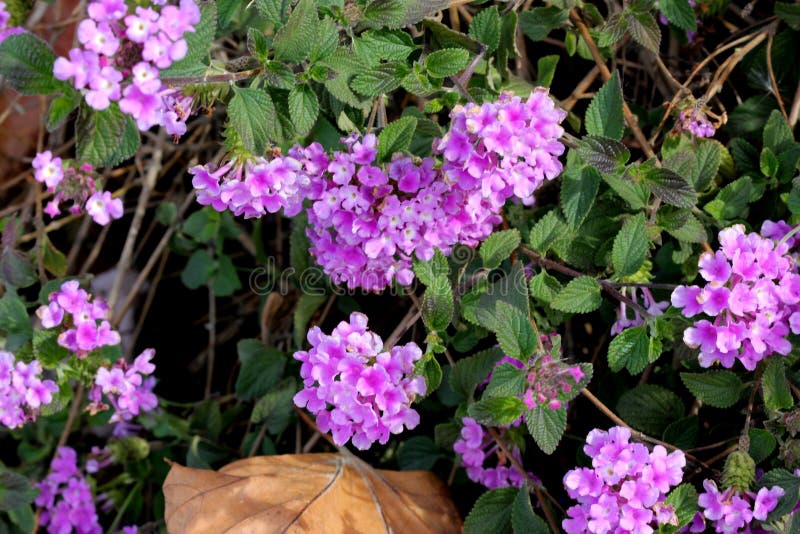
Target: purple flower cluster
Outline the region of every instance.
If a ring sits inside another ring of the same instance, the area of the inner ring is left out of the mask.
[[[779,486],[774,486],[770,488],[762,488],[756,493],[750,491],[738,492],[733,487],[720,492],[714,480],[704,480],[703,485],[705,492],[700,494],[698,498],[698,503],[702,511],[690,527],[688,532],[701,532],[705,530],[705,518],[711,521],[716,533],[733,533],[745,531],[753,520],[763,521],[771,511],[775,509],[779,500],[784,494],[784,490]]]
[[[72,205],[68,210],[73,214],[79,214],[84,208],[97,224],[106,225],[113,219],[120,219],[123,214],[123,205],[122,200],[113,198],[110,192],[97,191],[93,166],[84,163],[77,168],[66,165],[60,157],[54,157],[50,150],[37,154],[32,163],[35,180],[45,184],[48,190],[54,194],[54,198],[45,205],[44,212],[54,218],[61,213],[59,206],[62,202],[71,201]]]
[[[41,406],[50,404],[53,399],[53,394],[58,391],[58,386],[51,380],[42,380],[40,376],[43,370],[41,365],[36,359],[28,363],[16,360],[13,354],[0,350],[0,424],[10,428],[16,428],[36,419]]]
[[[684,110],[680,112],[679,117],[678,129],[682,131],[687,131],[696,137],[713,137],[716,131],[715,127],[711,123],[706,117],[704,113],[697,107]]]
[[[78,534],[101,534],[102,532],[90,486],[77,466],[77,455],[74,449],[67,447],[59,447],[51,465],[51,470],[45,479],[36,485],[40,492],[34,503],[43,509],[39,521],[50,533],[67,534],[74,531]]]
[[[683,337],[685,343],[692,348],[700,348],[699,361],[702,367],[709,367],[718,361],[724,368],[731,368],[737,357],[748,370],[753,370],[759,361],[775,353],[786,355],[791,351],[791,345],[787,337],[790,332],[800,333],[800,281],[795,262],[788,254],[789,243],[777,243],[756,233],[746,233],[744,226],[734,225],[719,232],[720,250],[705,253],[699,258],[700,275],[708,283],[704,286],[678,286],[671,296],[673,306],[681,308],[683,316],[690,317],[703,313],[714,318],[712,322],[703,318],[685,330]],[[766,227],[769,233],[780,232],[780,223],[772,223]]]
[[[121,340],[119,333],[112,329],[108,321],[109,309],[103,298],[92,299],[86,291],[80,288],[77,280],[71,280],[63,283],[60,289],[50,294],[48,298],[48,305],[39,307],[36,312],[41,321],[43,327],[47,329],[62,325],[66,328],[58,337],[58,344],[74,353],[79,358],[84,358],[92,351],[105,346],[110,346],[119,344]]]
[[[244,162],[231,160],[218,168],[211,164],[189,168],[189,173],[193,175],[192,184],[196,190],[198,202],[202,205],[210,205],[217,211],[231,210],[237,216],[242,215],[246,218],[259,217],[267,213],[275,213],[283,209],[286,216],[295,216],[301,211],[304,198],[310,196],[311,180],[307,172],[308,165],[291,155],[283,157],[276,153],[270,161],[260,156]],[[304,150],[311,158],[315,152],[325,159],[324,152],[320,145],[316,144]]]
[[[468,476],[472,481],[479,483],[490,489],[509,486],[520,487],[524,484],[526,477],[510,464],[510,460],[501,450],[499,446],[487,431],[471,417],[463,417],[460,436],[453,446],[455,452],[461,455],[462,464],[465,468]],[[512,455],[519,465],[522,465],[521,453],[517,446],[507,445],[508,452]],[[483,467],[492,454],[497,454],[498,461],[496,467]],[[529,473],[530,478],[534,476]]]
[[[671,487],[676,486],[681,482],[686,461],[683,451],[668,452],[663,446],[656,445],[651,453],[644,444],[628,442],[632,434],[625,427],[615,427],[607,431],[595,429],[588,434],[584,451],[592,460],[592,468],[577,468],[570,471],[564,477],[563,482],[569,496],[580,503],[567,509],[568,518],[561,523],[567,534],[629,532],[648,534],[654,532],[654,526],[677,523],[674,507],[663,503]]]
[[[100,367],[97,372],[93,386],[88,395],[90,402],[89,410],[94,413],[108,408],[102,401],[104,394],[115,411],[109,422],[129,421],[143,412],[147,412],[156,408],[158,404],[158,399],[152,391],[155,384],[155,378],[151,376],[156,366],[149,361],[156,355],[154,349],[146,349],[134,360],[133,364],[128,364],[124,359],[120,359],[110,368]]]
[[[668,301],[656,301],[649,289],[645,287],[629,287],[620,290],[623,295],[630,293],[630,297],[634,302],[638,302],[638,291],[641,291],[641,304],[651,316],[660,316],[669,305]],[[615,336],[627,329],[632,327],[645,325],[645,321],[637,309],[632,308],[634,317],[629,317],[627,306],[625,302],[621,302],[617,312],[617,321],[611,326],[611,335]]]
[[[409,406],[417,395],[423,395],[426,390],[425,378],[414,374],[414,363],[422,357],[421,349],[413,342],[384,351],[382,338],[367,329],[367,316],[353,312],[348,322],[342,321],[329,336],[324,334],[319,327],[310,328],[307,337],[312,349],[295,353],[294,358],[302,362],[301,371],[304,388],[294,396],[294,404],[315,414],[318,427],[323,432],[331,432],[335,443],[341,446],[351,439],[354,446],[362,450],[369,448],[376,441],[384,445],[392,434],[399,434],[404,428],[413,429],[419,422],[419,414]]]
[[[554,179],[563,169],[558,159],[565,147],[557,140],[563,133],[560,123],[567,114],[557,108],[545,89],[536,89],[525,102],[504,92],[497,102],[456,108],[452,114],[452,127],[445,137],[434,142],[434,150],[444,160],[439,168],[433,158],[420,159],[397,155],[385,165],[377,163],[378,141],[374,134],[344,138],[345,149],[328,155],[317,142],[307,147],[295,146],[284,156],[276,153],[269,161],[259,158],[237,163],[229,162],[218,169],[209,164],[190,169],[200,203],[250,218],[283,209],[288,217],[301,211],[304,198],[312,201],[307,232],[312,254],[334,282],[379,292],[395,281],[406,286],[413,281],[412,258],[429,260],[437,247],[447,255],[456,243],[472,246],[485,239],[502,219],[500,211],[505,202],[514,196],[527,204],[533,203],[533,193],[545,179]]]
[[[87,104],[97,110],[107,109],[112,101],[119,101],[120,110],[134,117],[140,130],[144,131],[156,125],[163,125],[169,134],[179,136],[186,132],[185,121],[190,111],[191,98],[182,96],[179,91],[164,86],[159,77],[159,70],[164,69],[186,56],[188,48],[183,36],[187,32],[195,32],[194,25],[200,21],[200,11],[193,0],[180,0],[179,5],[164,5],[166,0],[153,1],[154,6],[138,5],[131,14],[124,0],[96,0],[88,4],[88,18],[79,23],[77,35],[82,47],[69,50],[69,58],[59,57],[52,66],[55,77],[60,80],[72,80],[75,89],[84,91]]]

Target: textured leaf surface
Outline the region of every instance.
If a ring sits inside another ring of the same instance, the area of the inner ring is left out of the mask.
[[[397,472],[376,470],[351,454],[320,453],[249,458],[229,464],[218,471],[188,468],[174,463],[163,485],[167,528],[172,533],[226,532],[230,534],[250,532],[272,533],[283,532],[373,532],[377,528],[399,532],[429,532],[456,533],[461,531],[461,521],[457,510],[450,499],[448,489],[433,473],[422,471]]]
[[[616,70],[613,75],[600,89],[593,98],[587,110],[585,119],[587,132],[592,135],[603,136],[619,141],[622,137],[624,129],[623,114],[623,98],[619,76]]]
[[[592,278],[586,276],[572,279],[562,291],[558,293],[551,303],[552,307],[559,310],[572,313],[587,313],[593,311],[599,307],[602,301],[601,292],[601,288],[598,282]]]
[[[560,441],[566,428],[567,417],[565,408],[561,408],[557,410],[553,410],[546,406],[537,406],[526,413],[526,424],[532,436],[541,450],[547,454],[552,454]]]
[[[702,373],[681,373],[681,379],[685,386],[699,399],[709,406],[720,408],[726,408],[731,406],[739,400],[743,384],[740,378],[732,372],[719,370]]]
[[[615,271],[617,275],[622,277],[631,275],[637,272],[642,265],[646,257],[648,243],[645,226],[645,215],[641,213],[627,220],[614,240],[612,251],[612,260]]]
[[[60,91],[63,83],[55,79],[52,72],[55,55],[45,42],[30,33],[24,33],[8,36],[0,45],[0,74],[6,83],[17,91],[23,94],[48,94]]]

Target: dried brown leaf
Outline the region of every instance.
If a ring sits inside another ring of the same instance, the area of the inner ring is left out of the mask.
[[[409,471],[401,472],[377,470],[347,452],[340,454],[329,453],[286,455],[251,458],[234,462],[217,471],[188,468],[173,463],[163,486],[166,503],[165,517],[168,531],[173,534],[194,533],[229,533],[324,532],[328,534],[342,533],[409,532],[417,533],[461,533],[461,519],[449,495],[449,490],[433,473],[426,471]]]

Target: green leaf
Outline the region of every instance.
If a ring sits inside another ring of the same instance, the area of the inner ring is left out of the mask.
[[[443,276],[447,277],[449,273],[449,266],[446,258],[439,249],[436,249],[433,257],[429,260],[424,262],[415,258],[413,265],[414,272],[421,282],[427,286],[433,284],[436,278]]]
[[[435,78],[442,78],[456,74],[465,68],[469,62],[469,52],[462,48],[448,48],[433,52],[425,58],[425,67],[429,75]]]
[[[394,153],[406,151],[410,145],[418,122],[416,118],[411,116],[404,116],[388,124],[380,133],[378,137],[378,159],[384,161],[388,160]]]
[[[96,167],[111,166],[121,161],[115,155],[120,146],[120,141],[123,137],[129,117],[121,111],[116,103],[112,103],[107,109],[100,111],[94,110],[83,102],[80,107],[76,125],[76,156],[79,161],[91,164]]]
[[[30,503],[35,499],[39,492],[37,489],[33,488],[27,478],[13,472],[4,470],[4,468],[0,467],[0,484],[0,511],[8,512]]]
[[[800,478],[785,469],[774,469],[767,472],[758,480],[754,489],[756,492],[761,488],[770,488],[776,485],[784,489],[784,495],[778,500],[778,504],[767,517],[766,522],[776,521],[792,511],[795,507],[800,499]]]
[[[289,111],[296,134],[301,137],[305,136],[315,124],[319,111],[319,103],[315,92],[306,84],[294,86],[288,96]]]
[[[661,36],[660,30],[655,19],[649,12],[641,11],[629,13],[627,18],[628,24],[628,28],[634,40],[644,47],[655,53],[659,52]]]
[[[622,394],[617,404],[617,411],[621,418],[633,427],[650,435],[661,435],[669,424],[683,417],[685,408],[679,397],[671,391],[660,386],[649,384],[642,384]]]
[[[775,7],[775,15],[782,20],[794,30],[800,31],[800,5],[795,3],[785,2],[776,2]]]
[[[82,100],[82,95],[76,91],[68,91],[67,93],[59,96],[51,101],[48,112],[46,126],[48,131],[52,132],[64,123],[71,112],[77,108]]]
[[[529,286],[531,297],[549,304],[563,288],[560,282],[554,277],[545,272],[541,272],[530,279]]]
[[[489,56],[497,49],[500,43],[502,24],[499,12],[496,5],[478,12],[473,19],[469,27],[469,35],[487,46],[486,55]]]
[[[350,84],[353,90],[367,97],[374,98],[382,94],[390,93],[399,87],[404,78],[409,74],[410,70],[409,66],[402,62],[395,61],[382,64],[360,73],[355,76]]]
[[[508,363],[504,363],[492,369],[492,377],[483,394],[483,398],[500,397],[519,397],[524,393],[526,382],[526,371]]]
[[[267,21],[273,24],[277,28],[281,27],[285,23],[288,18],[289,9],[292,3],[292,0],[255,0],[255,6],[259,14]]]
[[[556,55],[541,56],[537,61],[537,77],[536,81],[537,85],[544,87],[550,87],[554,78],[556,68],[560,56]]]
[[[616,140],[606,137],[587,135],[578,143],[577,151],[585,163],[604,173],[613,173],[628,161],[630,153],[624,144]]]
[[[776,439],[769,431],[762,429],[750,429],[749,434],[750,444],[748,452],[752,459],[757,464],[766,459],[773,451],[777,443]]]
[[[28,313],[23,302],[19,297],[7,292],[0,300],[0,330],[6,333],[6,339],[5,350],[13,350],[21,346],[31,339],[32,335],[32,330]]]
[[[353,46],[358,56],[367,62],[370,67],[376,65],[383,61],[405,61],[411,53],[419,47],[413,43],[411,36],[407,33],[402,31],[372,30],[363,33],[359,38],[354,41]]]
[[[206,250],[197,249],[190,257],[185,268],[181,274],[181,280],[186,287],[190,289],[197,289],[206,284],[213,275],[216,269],[216,263]]]
[[[270,121],[277,121],[274,103],[268,93],[262,90],[249,88],[238,88],[234,86],[234,95],[228,106],[228,113],[232,126],[240,137],[246,150],[256,155],[264,155],[271,138]]]
[[[568,11],[555,6],[548,6],[546,7],[537,7],[523,12],[519,14],[519,26],[528,38],[534,41],[539,41],[543,39],[553,30],[558,28],[568,20],[569,16]]]
[[[435,391],[441,384],[443,377],[443,370],[433,354],[427,354],[423,359],[418,362],[416,367],[425,380],[426,386],[425,396],[429,395]]]
[[[160,72],[161,78],[201,76],[205,74],[209,61],[209,52],[217,30],[217,8],[215,0],[210,0],[198,4],[200,8],[201,18],[194,31],[185,33],[183,37],[187,44],[187,53],[184,58],[174,63],[168,68]]]
[[[669,424],[664,430],[663,437],[664,441],[684,450],[692,448],[696,445],[699,432],[699,422],[697,416],[691,415],[677,420]]]
[[[313,48],[317,38],[317,28],[320,22],[318,18],[316,0],[300,0],[294,7],[285,25],[279,29],[274,38],[273,45],[276,59],[288,61],[294,63],[299,63],[307,57]]]
[[[477,353],[469,357],[458,360],[453,368],[449,378],[451,387],[456,391],[468,398],[472,396],[477,385],[486,379],[490,372],[494,369],[496,362],[500,360],[504,354],[502,350],[498,348],[492,348]]]
[[[561,439],[566,428],[567,417],[565,408],[561,408],[557,410],[553,410],[546,406],[538,405],[527,412],[525,418],[527,427],[531,435],[541,450],[548,455],[553,453]]]
[[[594,278],[583,276],[571,280],[557,296],[553,300],[549,305],[558,310],[571,313],[588,313],[599,308],[602,302],[601,292],[601,288],[599,284]]]
[[[37,282],[38,278],[31,262],[26,256],[10,247],[4,247],[0,255],[0,278],[7,287],[22,288],[28,287]],[[49,248],[45,247],[45,253]]]
[[[669,525],[670,532],[674,532],[686,525],[692,520],[697,510],[697,499],[698,497],[696,489],[689,483],[684,483],[673,489],[666,498],[665,503],[674,507],[676,515],[678,519],[678,525]]]
[[[255,339],[242,339],[237,344],[238,359],[241,365],[235,386],[236,397],[241,400],[253,400],[264,395],[281,379],[287,359],[282,352],[272,347],[267,346]]]
[[[750,177],[746,176],[732,182],[719,191],[714,200],[706,204],[703,209],[719,221],[726,221],[739,218],[746,216],[748,204],[752,201],[756,190]]]
[[[392,29],[403,26],[405,11],[404,1],[400,0],[372,0],[366,7],[359,22],[363,25],[370,28],[377,28],[386,27]]]
[[[586,112],[585,121],[587,134],[609,138],[620,141],[624,132],[623,97],[619,73],[615,70],[613,75],[600,89],[593,98]]]
[[[518,397],[492,397],[478,401],[470,406],[468,412],[470,416],[480,423],[486,425],[495,426],[511,424],[519,418],[523,413],[525,406],[524,402]]]
[[[650,167],[639,174],[655,195],[661,198],[664,203],[678,207],[689,208],[694,207],[697,201],[697,196],[693,187],[682,177],[671,170],[664,168]]]
[[[484,45],[475,39],[465,34],[452,29],[438,21],[429,18],[422,20],[422,26],[428,30],[431,40],[432,47],[436,49],[459,48],[465,49],[472,53],[477,54],[484,50]]]
[[[329,297],[323,294],[303,293],[299,298],[295,307],[294,316],[294,342],[296,347],[302,348],[307,331],[308,325],[313,315],[319,308]]]
[[[488,532],[495,534],[512,534],[511,517],[518,489],[514,487],[505,487],[492,490],[485,493],[478,499],[466,518],[464,524],[464,534],[484,534]]]
[[[452,320],[454,311],[454,304],[452,287],[448,278],[444,276],[438,276],[428,286],[423,295],[421,306],[421,311],[423,320],[428,329],[432,331],[445,331]]]
[[[55,79],[53,72],[53,66],[56,56],[46,43],[31,33],[26,32],[21,34],[9,35],[0,45],[0,75],[6,84],[22,94],[29,95],[46,94],[69,91],[69,87],[66,83]]]
[[[765,404],[768,409],[775,410],[788,409],[793,407],[794,401],[786,377],[783,359],[779,357],[773,357],[768,359],[762,377],[762,387]]]
[[[398,448],[397,453],[397,462],[401,470],[431,470],[438,459],[442,457],[435,442],[430,438],[426,436],[413,436],[402,442]]]
[[[681,29],[693,32],[697,31],[696,16],[693,9],[688,0],[660,0],[659,7],[661,11],[670,23]]]
[[[219,297],[230,296],[236,291],[242,288],[237,271],[231,260],[230,256],[222,254],[218,256],[213,282],[213,291],[214,295]]]
[[[514,502],[511,514],[512,527],[515,534],[549,534],[550,531],[545,521],[534,513],[531,504],[529,494],[530,490],[524,485],[519,490]]]
[[[527,284],[520,261],[513,265],[510,274],[492,285],[486,294],[480,296],[476,316],[481,325],[495,333],[502,348],[508,355],[522,360],[527,358],[535,349],[537,345],[537,339],[533,328],[530,323],[530,314],[529,301],[527,293]]]
[[[312,64],[320,60],[328,57],[336,51],[339,41],[339,30],[336,22],[330,17],[326,16],[318,25],[316,31],[316,35],[314,45],[311,50],[309,59]]]
[[[624,176],[620,176],[609,174],[603,174],[603,179],[621,198],[627,202],[631,209],[638,210],[642,209],[646,207],[650,196],[650,190],[646,184],[633,182]]]
[[[204,244],[209,242],[210,240],[215,239],[219,231],[221,223],[221,215],[209,206],[193,213],[183,222],[182,231],[198,243]]]
[[[569,169],[561,176],[561,191],[560,195],[561,207],[567,222],[572,229],[576,229],[580,227],[593,205],[602,179],[600,173],[595,169],[589,166],[585,166],[580,169]]]
[[[706,141],[701,143],[694,153],[696,157],[696,162],[688,178],[690,182],[696,191],[704,191],[715,177],[720,167],[722,156],[722,147],[717,141]]]
[[[552,210],[546,214],[535,224],[531,230],[529,240],[532,248],[543,256],[555,241],[563,236],[567,229],[564,223],[558,215],[557,210]]]
[[[614,338],[609,345],[608,352],[609,367],[615,372],[619,372],[622,368],[627,368],[631,375],[635,375],[643,371],[646,366],[651,362],[650,345],[650,340],[647,334],[646,327],[642,326],[636,326],[624,330]],[[658,354],[654,355],[657,359]]]
[[[684,384],[692,393],[698,399],[710,406],[718,408],[727,408],[738,402],[743,386],[741,379],[736,375],[729,371],[718,370],[701,373],[680,373],[681,379]]]
[[[118,139],[117,146],[105,165],[109,166],[115,166],[124,161],[134,156],[141,144],[139,129],[134,119],[129,115],[125,114],[125,123],[121,137]]]
[[[33,346],[34,356],[46,369],[54,368],[62,361],[70,356],[69,350],[59,345],[57,341],[59,334],[58,330],[52,329],[46,330],[38,330],[33,333]]]
[[[791,148],[794,143],[794,137],[791,128],[779,110],[773,110],[768,119],[764,127],[763,136],[764,146],[777,154],[785,151]]]
[[[276,435],[282,432],[287,426],[292,413],[294,405],[292,400],[298,389],[296,381],[294,377],[288,377],[269,390],[266,394],[257,401],[251,414],[251,421],[256,424],[263,423],[271,435]]]
[[[508,258],[513,251],[519,246],[521,239],[519,231],[515,229],[493,232],[480,246],[479,251],[485,268],[490,269],[497,269],[503,261]]]
[[[614,240],[612,251],[612,262],[617,276],[622,277],[629,276],[636,273],[642,266],[646,257],[649,243],[647,238],[645,217],[644,213],[639,213],[626,221]]]

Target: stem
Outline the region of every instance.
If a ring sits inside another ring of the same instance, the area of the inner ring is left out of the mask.
[[[177,87],[196,84],[209,83],[215,83],[234,82],[255,77],[259,75],[263,72],[263,67],[254,69],[230,73],[215,75],[209,75],[185,77],[161,78],[162,83],[170,87]]]
[[[580,392],[605,415],[616,424],[630,430],[633,437],[637,439],[659,445],[673,451],[680,451],[690,460],[710,470],[709,465],[696,457],[684,451],[680,448],[647,435],[634,429],[618,416],[609,408],[590,392],[588,389],[584,388]]]
[[[400,339],[416,322],[420,318],[421,314],[420,310],[416,305],[412,305],[405,316],[390,335],[384,344],[384,350],[390,350]]]
[[[784,105],[782,97],[779,90],[772,62],[772,48],[774,37],[774,31],[770,31],[768,37],[766,49],[766,62],[769,76],[773,92],[782,113],[787,122],[789,121],[789,116]]]
[[[65,426],[59,438],[56,449],[60,448],[66,444],[73,425],[78,415],[83,396],[84,388],[83,384],[79,384],[75,392],[70,408]]]
[[[586,276],[586,275],[552,260],[547,259],[536,252],[523,245],[518,248],[522,253],[530,259],[539,264],[575,278]],[[601,279],[597,280],[603,290],[604,290],[611,296],[617,300],[626,304],[635,310],[646,319],[652,317],[650,313],[639,304],[628,297],[624,295],[615,288],[613,283]]]
[[[570,10],[570,18],[576,26],[590,50],[591,54],[597,65],[604,80],[608,81],[612,76],[594,40],[589,32],[588,28],[581,18],[576,9]],[[644,153],[649,158],[655,157],[655,153],[647,139],[638,125],[638,121],[635,115],[631,111],[627,104],[623,100],[623,113],[627,123]]]
[[[798,225],[793,228],[785,235],[778,241],[777,245],[779,246],[785,243],[800,231],[800,225]]]
[[[753,407],[756,393],[760,387],[763,371],[763,361],[758,363],[751,392],[749,397],[744,426],[739,442],[740,448],[745,451],[749,449],[749,431],[751,423]]]
[[[206,400],[210,398],[214,371],[216,339],[216,324],[217,320],[216,303],[216,299],[213,286],[213,276],[208,283],[209,320],[208,325],[209,334],[206,366],[206,376],[205,393],[204,397]]]
[[[322,438],[329,442],[333,446],[341,451],[340,447],[334,442],[330,435],[326,433],[321,432],[314,421],[301,409],[293,405],[294,410],[305,423],[316,432],[320,434]]]

